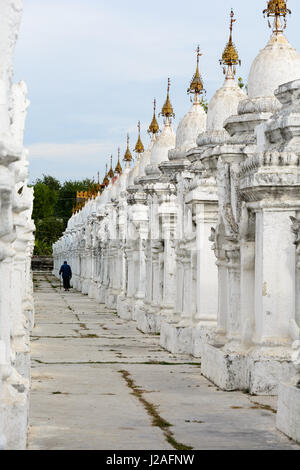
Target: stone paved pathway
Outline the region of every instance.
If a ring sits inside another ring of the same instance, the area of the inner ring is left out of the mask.
[[[56,450],[62,449],[149,450],[171,450],[175,448],[212,449],[300,449],[297,445],[275,430],[275,399],[252,397],[238,392],[228,393],[221,391],[201,376],[199,365],[196,360],[188,356],[175,356],[160,348],[158,336],[144,335],[138,331],[134,322],[123,321],[113,312],[75,291],[68,293],[60,291],[58,281],[50,275],[35,274],[36,325],[32,334],[32,387],[30,417],[29,449]]]

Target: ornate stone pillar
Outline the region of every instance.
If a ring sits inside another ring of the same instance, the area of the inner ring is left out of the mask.
[[[218,205],[213,204],[197,204],[196,209],[196,214],[195,218],[196,222],[197,265],[197,311],[195,317],[196,326],[212,324],[214,327],[217,319],[218,301],[218,277],[215,257],[212,250],[211,233],[211,228],[216,226]]]
[[[147,279],[146,270],[146,243],[148,236],[148,226],[147,222],[143,223],[140,223],[138,228],[139,236],[139,272],[138,287],[136,297],[139,300],[144,300],[146,293],[146,277]]]
[[[176,292],[174,318],[174,322],[179,322],[181,318],[183,310],[183,303],[184,281],[184,268],[183,261],[186,255],[186,251],[181,247],[181,242],[178,242],[176,249]]]
[[[290,322],[295,319],[295,260],[295,248],[293,242],[293,235],[290,229],[290,217],[295,217],[295,211],[288,209],[264,206],[256,215],[256,265],[255,270],[256,274],[255,293],[255,343],[271,345],[290,344],[291,340],[289,332]]]
[[[176,293],[176,283],[175,272],[176,268],[174,230],[175,232],[176,218],[174,214],[165,214],[161,216],[162,224],[162,233],[164,242],[163,263],[164,267],[163,278],[163,285],[162,314],[167,315],[167,317],[172,317],[175,305]]]
[[[162,287],[161,282],[162,284],[161,273],[161,268],[160,264],[161,260],[160,254],[163,253],[163,246],[164,246],[162,241],[152,241],[152,269],[153,283],[152,298],[151,307],[154,313],[158,313],[160,309],[162,301]]]

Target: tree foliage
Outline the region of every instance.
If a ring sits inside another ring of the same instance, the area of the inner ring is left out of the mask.
[[[248,93],[248,85],[244,83],[244,81],[242,77],[239,77],[238,80],[238,85],[240,88],[241,89],[245,91],[247,95]]]
[[[33,185],[34,191],[34,198],[33,217],[36,227],[35,255],[44,256],[52,255],[52,245],[59,239],[66,228],[68,221],[72,214],[72,208],[76,201],[76,195],[77,191],[86,191],[94,183],[87,179],[80,181],[67,181],[62,184],[55,178],[49,175],[43,175],[43,179],[37,179]]]

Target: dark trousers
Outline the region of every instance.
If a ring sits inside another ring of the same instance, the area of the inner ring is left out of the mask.
[[[63,275],[63,285],[64,289],[70,289],[70,278],[69,276],[65,277]]]

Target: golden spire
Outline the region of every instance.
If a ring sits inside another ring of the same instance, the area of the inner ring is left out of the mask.
[[[264,16],[267,15],[267,17],[274,17],[274,21],[273,32],[277,35],[282,32],[286,27],[287,22],[286,15],[291,14],[291,10],[287,8],[287,1],[283,0],[269,0],[267,8],[263,12]],[[282,16],[284,19],[284,25],[282,25],[281,18]],[[270,21],[268,21],[269,27],[272,28]]]
[[[112,166],[112,154],[111,157],[111,166],[109,172],[107,176],[111,179],[114,177],[114,172]]]
[[[138,123],[138,140],[135,147],[135,152],[139,154],[141,154],[145,151],[144,146],[141,140],[140,131],[141,133],[141,129],[140,120]]]
[[[159,125],[156,118],[156,99],[154,99],[154,109],[153,118],[148,130],[148,133],[151,134],[155,135],[156,134],[159,132]]]
[[[108,172],[108,168],[106,163],[106,170],[105,177],[104,177],[102,185],[105,187],[107,187],[109,185]]]
[[[196,51],[197,53],[197,66],[196,71],[191,82],[188,90],[187,91],[188,94],[194,94],[195,96],[195,101],[198,101],[198,96],[203,93],[205,92],[203,83],[199,70],[199,60],[202,55],[200,51],[200,47],[198,46]]]
[[[167,97],[166,101],[164,105],[160,114],[168,119],[172,118],[171,117],[175,118],[175,114],[173,108],[171,104],[169,95],[170,89],[170,77],[168,80]]]
[[[97,186],[95,183],[94,178],[93,180],[92,195],[92,199],[95,199],[96,198],[98,193]]]
[[[129,148],[129,143],[130,141],[129,134],[127,134],[127,147],[124,157],[124,161],[129,162],[131,162],[133,160],[132,155]]]
[[[226,65],[228,68],[228,72],[230,73],[231,72],[235,73],[235,66],[237,65],[241,65],[241,61],[239,58],[238,52],[233,42],[232,37],[233,25],[236,21],[233,10],[231,10],[230,17],[231,18],[230,25],[230,35],[229,40],[224,50],[220,64],[224,66],[224,74],[226,74]]]
[[[100,175],[99,171],[97,174],[98,176],[98,182],[96,187],[97,191],[97,193],[101,192],[100,176]]]
[[[122,172],[122,167],[120,163],[120,148],[118,148],[118,161],[115,169],[115,173],[119,174],[119,176]]]

